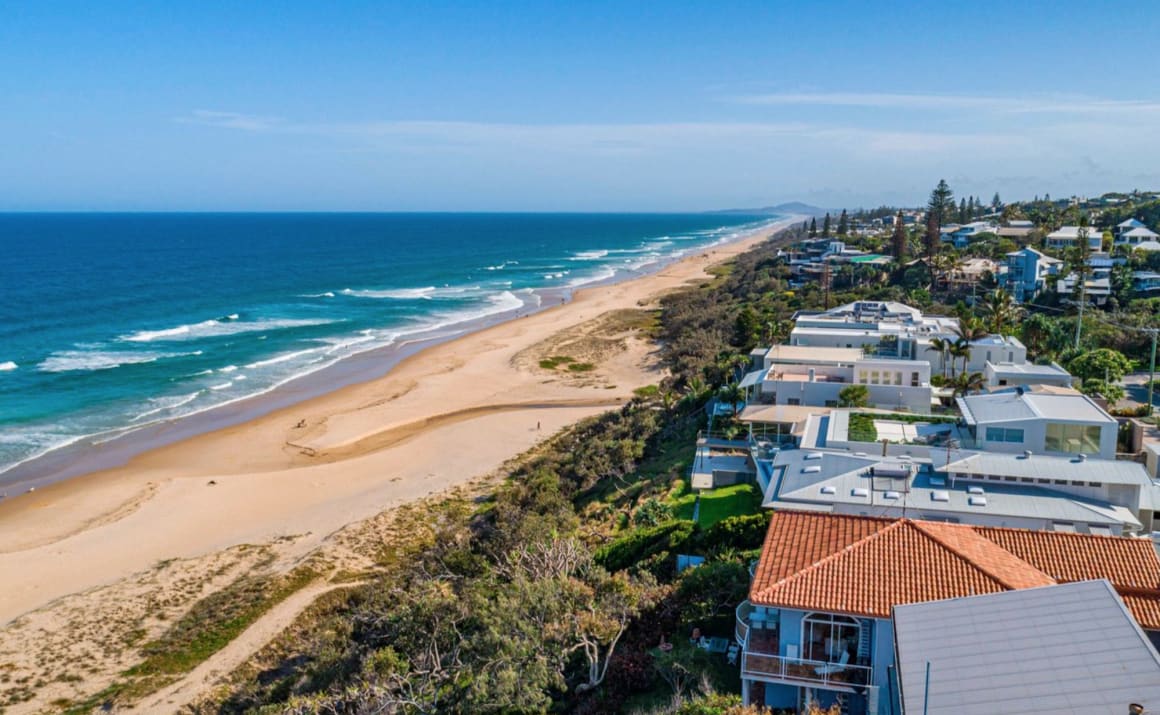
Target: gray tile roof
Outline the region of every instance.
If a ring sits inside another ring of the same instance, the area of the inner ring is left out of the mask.
[[[935,470],[972,475],[993,475],[1117,484],[1147,485],[1151,483],[1146,471],[1139,463],[1123,460],[1086,459],[1082,460],[1077,457],[1042,455],[1035,454],[1031,455],[951,450],[949,465],[946,450],[932,449],[930,455]]]
[[[1081,422],[1090,424],[1116,422],[1088,396],[1080,394],[1059,394],[1018,388],[985,394],[970,395],[956,399],[967,423],[982,424],[1042,418],[1057,421]]]
[[[924,701],[929,715],[992,715],[1000,713],[1059,715],[1064,713],[1126,715],[1129,703],[1141,703],[1151,712],[1160,712],[1160,658],[1107,580],[1074,583],[896,607],[893,619],[904,713],[924,713]],[[931,664],[929,690],[925,685],[927,664]]]

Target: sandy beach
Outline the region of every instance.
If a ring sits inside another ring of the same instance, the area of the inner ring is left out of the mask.
[[[62,629],[70,615],[100,620],[111,598],[123,598],[128,583],[145,592],[141,575],[173,559],[189,564],[218,563],[238,545],[260,545],[286,566],[319,549],[336,531],[396,507],[492,473],[506,461],[570,423],[624,403],[635,389],[661,378],[653,344],[635,335],[622,318],[655,303],[657,296],[706,277],[705,269],[749,248],[794,220],[788,220],[729,244],[709,249],[639,279],[579,291],[571,302],[433,346],[404,360],[381,379],[349,386],[237,426],[222,429],[141,454],[122,467],[64,481],[0,503],[0,650],[0,663],[15,661],[35,629],[46,633]],[[589,373],[541,367],[540,359],[561,353],[596,365]],[[229,568],[245,568],[246,559],[238,556]]]

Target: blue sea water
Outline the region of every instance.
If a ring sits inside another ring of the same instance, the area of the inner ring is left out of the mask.
[[[361,352],[404,343],[415,336],[461,331],[484,316],[511,316],[537,308],[545,296],[594,282],[627,277],[709,245],[721,243],[771,218],[706,214],[6,214],[0,222],[0,472],[71,443],[93,443],[263,393]]]

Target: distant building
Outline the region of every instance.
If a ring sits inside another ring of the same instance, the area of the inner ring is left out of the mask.
[[[1013,220],[1008,222],[1006,226],[1001,226],[996,230],[996,234],[1001,237],[1015,239],[1022,239],[1027,237],[1034,232],[1036,227],[1032,221],[1024,220]]]
[[[1094,227],[1064,226],[1059,229],[1047,235],[1045,243],[1050,248],[1061,250],[1070,248],[1075,246],[1081,232],[1086,232],[1090,251],[1100,251],[1102,247],[1102,232]]]
[[[893,608],[892,621],[899,688],[897,703],[901,715],[962,715],[1092,713],[1128,715],[1130,702],[1145,705],[1150,713],[1160,711],[1160,656],[1110,582],[1100,579],[899,606]]]
[[[1007,254],[1006,272],[1001,275],[1001,284],[1018,302],[1030,301],[1047,287],[1048,279],[1058,273],[1062,264],[1060,260],[1046,255],[1030,247],[1026,247]]]
[[[978,221],[959,226],[955,226],[949,233],[945,233],[941,236],[942,240],[951,242],[955,247],[960,249],[964,248],[969,244],[971,240],[982,234],[988,233],[995,234],[998,228],[996,225],[986,221]]]
[[[1114,238],[1113,245],[1118,246],[1127,246],[1135,250],[1157,250],[1151,246],[1160,246],[1160,235],[1153,231],[1145,227],[1136,227],[1118,234]]]
[[[1119,424],[1089,397],[1070,389],[1037,386],[1033,388],[1017,387],[990,393],[957,398],[957,402],[975,447],[996,452],[1019,453],[1029,450],[1035,454],[1084,455],[1110,460],[1115,458]]]
[[[1152,271],[1140,271],[1132,273],[1133,281],[1133,290],[1139,294],[1145,294],[1160,291],[1160,274]]]

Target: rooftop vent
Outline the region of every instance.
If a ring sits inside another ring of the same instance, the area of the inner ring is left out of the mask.
[[[820,492],[823,494],[836,494],[836,490],[834,486],[830,485],[820,487]]]
[[[867,489],[863,488],[853,488],[851,491],[851,495],[855,497],[868,497],[869,493]]]
[[[931,494],[932,501],[941,502],[949,502],[949,492],[945,490],[934,490]]]
[[[811,465],[802,468],[801,473],[806,474],[816,473],[820,473],[821,469],[821,465]]]
[[[857,452],[853,452],[854,456],[862,457],[866,457],[867,453],[863,451],[859,451]]]
[[[819,452],[811,452],[806,454],[803,458],[805,460],[819,460],[823,458],[823,454]]]
[[[1022,455],[1022,458],[1026,459],[1032,457],[1033,453],[1031,450],[1025,450]]]
[[[930,479],[930,485],[935,486],[941,487],[946,485],[946,481],[945,477],[941,476],[932,476]]]
[[[884,494],[884,498],[889,499],[897,499],[901,496],[900,492],[896,491],[886,491]]]
[[[1085,462],[1087,458],[1087,455],[1083,453],[1079,453],[1077,456],[1076,461],[1081,462]]]
[[[967,490],[969,494],[980,495],[984,494],[984,489],[980,486],[970,486]]]
[[[987,500],[985,496],[970,496],[968,499],[968,504],[972,506],[977,506],[981,507],[987,505]]]

